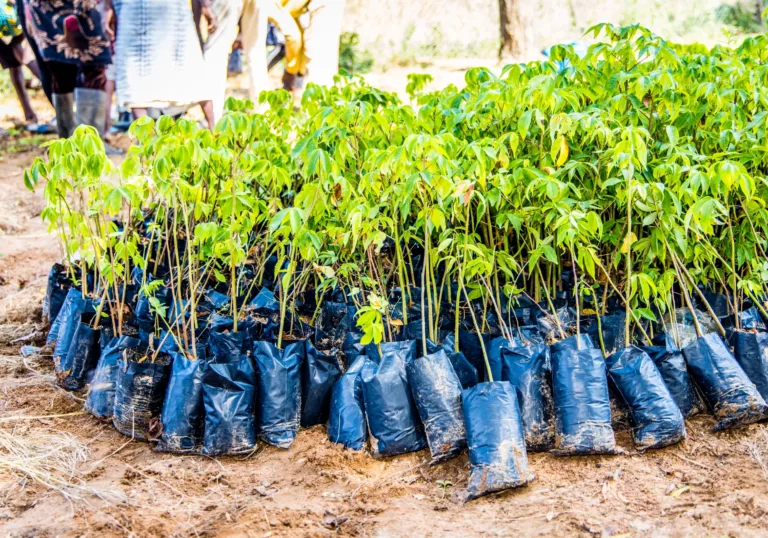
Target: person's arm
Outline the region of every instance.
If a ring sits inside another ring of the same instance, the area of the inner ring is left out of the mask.
[[[108,40],[113,43],[116,39],[117,19],[112,0],[104,0],[103,13],[103,21],[104,31]]]
[[[210,0],[192,0],[192,8],[196,26],[199,32],[199,24],[201,19],[205,19],[207,26],[207,31],[209,35],[216,31],[217,24],[217,20],[212,10]]]

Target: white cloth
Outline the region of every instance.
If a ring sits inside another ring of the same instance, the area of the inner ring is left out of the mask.
[[[311,0],[308,5],[308,11],[310,19],[309,24],[304,33],[304,44],[307,75],[305,82],[328,86],[333,84],[333,78],[338,72],[340,39],[343,21],[345,4],[344,0]]]
[[[163,108],[188,105],[212,98],[214,91],[209,83],[209,77],[201,76],[205,71],[205,63],[189,0],[114,0],[114,6],[118,21],[118,26],[115,50],[117,101],[119,106],[134,108]]]
[[[237,36],[239,19],[243,11],[243,0],[215,0],[212,4],[212,10],[216,17],[217,23],[216,31],[208,36],[204,48],[206,68],[206,77],[212,91],[211,95],[213,100],[214,116],[217,120],[222,116],[226,97],[226,88],[229,53]]]

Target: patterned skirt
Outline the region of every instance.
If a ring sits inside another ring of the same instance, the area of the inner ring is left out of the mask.
[[[25,6],[27,23],[30,34],[39,48],[42,58],[47,61],[77,64],[106,65],[111,63],[111,55],[110,44],[104,32],[101,12],[99,8],[99,0],[25,0]]]

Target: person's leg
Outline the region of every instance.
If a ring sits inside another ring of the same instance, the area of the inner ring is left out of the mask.
[[[21,66],[9,68],[10,79],[23,110],[26,121],[36,123],[38,120],[36,115],[31,105],[28,94],[25,87],[25,82]]]
[[[283,8],[282,3],[278,0],[271,0],[267,7],[269,8],[268,17],[280,30],[285,38],[285,74],[283,78],[283,82],[284,88],[291,91],[296,89],[298,77],[303,75],[304,60],[303,41],[302,30],[296,20],[287,9]]]
[[[344,13],[344,0],[312,0],[309,5],[310,17],[310,24],[304,33],[304,45],[307,75],[307,81],[321,85],[333,85],[333,77],[338,73],[339,55],[339,45]]]
[[[146,108],[132,108],[131,110],[134,121],[135,120],[141,117],[147,116],[148,114],[148,109]]]
[[[103,137],[106,124],[107,106],[107,95],[105,91],[106,83],[106,65],[80,65],[79,70],[79,83],[75,90],[75,99],[77,112],[77,125],[83,124],[92,126],[98,131],[100,136]]]
[[[256,103],[260,92],[269,88],[266,54],[266,39],[268,16],[267,4],[274,0],[245,0],[241,22],[241,31],[244,51],[248,65],[250,86],[249,91],[250,98]]]
[[[74,92],[77,80],[78,69],[76,65],[58,62],[45,62],[45,67],[51,75],[51,80],[52,102],[56,112],[58,133],[61,138],[67,138],[72,135],[77,125],[74,108]]]
[[[200,104],[201,108],[208,124],[208,129],[212,131],[215,126],[215,119],[213,101],[211,100],[201,101]]]
[[[44,91],[49,101],[53,105],[52,77],[47,64],[43,59],[36,43],[28,31],[25,10],[24,8],[25,0],[16,0],[16,8],[18,21],[26,40],[36,59],[36,64],[38,68],[37,73],[33,70],[33,74],[40,80]]]
[[[218,21],[217,30],[206,40],[204,53],[206,65],[206,75],[210,81],[212,93],[211,111],[214,121],[223,115],[226,92],[227,72],[229,56],[233,44],[237,37],[239,20],[243,10],[243,0],[220,0],[213,3],[214,11]]]

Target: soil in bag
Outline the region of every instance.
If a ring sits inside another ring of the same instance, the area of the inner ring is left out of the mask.
[[[69,290],[73,284],[67,273],[66,269],[63,265],[56,263],[50,269],[48,276],[46,291],[42,309],[43,321],[50,326],[55,320],[64,303]]]
[[[95,329],[91,328],[95,315],[91,313],[82,314],[73,336],[69,350],[63,359],[55,363],[55,376],[57,385],[67,390],[74,391],[80,390],[91,380],[99,358],[100,352],[99,338],[101,332],[99,326]]]
[[[642,450],[665,447],[677,443],[686,437],[684,418],[651,358],[642,350],[635,346],[630,346],[607,357],[606,362],[610,378],[629,408],[633,424],[632,435],[636,448]]]
[[[112,420],[114,412],[114,405],[119,364],[124,350],[131,349],[139,350],[144,345],[138,338],[130,336],[120,336],[112,339],[103,350],[99,359],[86,401],[84,409],[97,418],[104,420]]]
[[[258,373],[258,381],[259,385],[258,398],[259,421],[258,425],[259,437],[269,444],[284,449],[290,448],[296,437],[300,422],[301,412],[301,371],[302,363],[305,359],[305,341],[293,342],[280,349],[270,342],[259,341],[254,343],[253,352]]]
[[[349,368],[333,386],[330,405],[330,413],[328,423],[328,436],[330,441],[341,444],[346,448],[360,450],[364,448],[367,437],[367,428],[366,424],[362,380],[360,374],[366,360],[365,355],[359,355]]]
[[[335,346],[340,346],[348,332],[355,330],[355,317],[356,311],[355,307],[343,303],[339,303],[327,301],[322,303],[320,314],[318,321],[318,326],[332,341]]]
[[[375,456],[382,457],[398,455],[417,451],[427,447],[427,440],[408,383],[406,363],[416,357],[416,342],[412,341],[380,343],[381,354],[380,358],[367,360],[361,372],[366,415],[372,442],[372,449]]]
[[[458,455],[467,445],[461,401],[461,384],[445,351],[441,349],[436,352],[407,362],[406,370],[412,396],[425,431],[432,459],[430,463],[435,464]]]
[[[256,446],[257,426],[256,422],[257,382],[256,373],[250,359],[244,354],[214,357],[202,365],[202,383],[203,403],[205,412],[203,442],[203,453],[207,455],[233,455],[250,453]]]
[[[528,463],[523,423],[517,401],[515,389],[508,381],[496,381],[479,384],[462,392],[462,404],[466,428],[471,470],[465,498],[468,501],[484,495],[522,486],[532,481],[535,477],[528,467]]]
[[[301,405],[301,418],[300,423],[301,427],[309,427],[319,424],[325,424],[328,419],[330,408],[331,391],[335,383],[342,376],[342,368],[338,358],[338,353],[336,349],[325,352],[316,349],[308,339],[306,345],[306,357],[302,364],[301,371],[302,398]]]
[[[205,354],[203,346],[199,346],[196,360],[192,355],[179,352],[170,353],[173,362],[161,416],[162,431],[156,450],[163,452],[184,453],[199,452],[202,446],[205,411],[203,397],[203,381]]]
[[[552,354],[552,374],[556,433],[554,455],[612,454],[616,452],[615,439],[611,423],[611,410],[605,362],[601,350],[594,349],[564,349]]]
[[[523,423],[527,450],[532,451],[545,451],[553,448],[555,436],[554,421],[554,405],[551,384],[551,373],[548,346],[541,344],[522,346],[504,346],[501,350],[502,370],[500,380],[509,381],[515,391]]]
[[[118,366],[117,386],[115,398],[113,423],[118,432],[133,438],[145,440],[149,438],[151,422],[159,416],[161,412],[170,369],[170,358],[164,354],[159,354],[152,363],[152,356],[145,356],[136,349],[126,349]]]
[[[764,333],[752,333],[740,331],[735,331],[731,334],[730,341],[734,349],[734,354],[737,361],[749,378],[754,384],[764,400],[768,399],[768,334]]]
[[[670,336],[664,333],[655,336],[653,340],[654,345],[640,348],[651,358],[659,371],[666,386],[684,417],[689,417],[703,411],[703,403],[690,378],[683,355]]]
[[[701,391],[708,405],[718,421],[712,431],[719,431],[729,428],[753,423],[765,418],[768,408],[765,401],[729,350],[720,336],[714,333],[709,333],[684,347],[682,351],[692,378]]]

